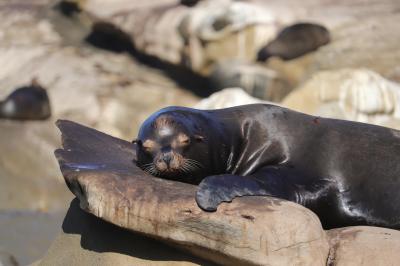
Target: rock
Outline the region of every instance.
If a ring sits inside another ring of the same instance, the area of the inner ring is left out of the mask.
[[[63,210],[50,212],[32,211],[26,210],[22,211],[9,210],[5,211],[0,211],[0,266],[1,264],[1,249],[11,252],[18,263],[17,265],[27,265],[42,257],[45,253],[56,236],[59,232],[62,221],[65,214]],[[67,204],[68,207],[68,199],[65,199]],[[32,198],[34,199],[34,194]]]
[[[52,155],[59,142],[58,137],[58,133],[52,121],[34,121],[30,122],[0,121],[0,128],[1,135],[0,142],[1,151],[0,156],[0,210],[42,210],[51,211],[67,208],[65,201],[71,200],[71,195],[65,188],[63,180],[59,178],[57,162]]]
[[[0,29],[0,48],[8,47],[17,49],[18,47],[27,46],[36,47],[38,44],[50,47],[61,43],[62,39],[58,33],[57,33],[49,20],[43,16],[47,11],[54,0],[41,0],[35,1],[13,0],[8,0],[7,2],[3,2],[0,7],[0,15],[2,19],[2,23]],[[17,60],[13,60],[2,66],[0,77],[6,72],[14,70],[11,66],[18,64],[24,65]]]
[[[253,97],[246,93],[243,89],[239,88],[228,88],[221,91],[215,93],[211,95],[211,96],[200,101],[194,105],[194,108],[203,109],[217,109],[231,107],[241,105],[259,103],[270,103]]]
[[[207,75],[214,63],[227,59],[254,60],[257,52],[264,44],[272,38],[276,31],[275,18],[269,11],[254,4],[232,1],[200,1],[195,7],[189,7],[166,1],[154,1],[154,5],[143,5],[134,1],[126,6],[124,1],[114,4],[112,10],[105,12],[104,8],[107,4],[103,1],[95,0],[93,1],[77,1],[82,9],[94,19],[94,23],[100,20],[110,23],[129,35],[137,50],[145,54],[154,56],[164,61],[177,65],[183,65],[200,74]]]
[[[374,227],[358,226],[350,227],[331,230],[328,231],[328,235],[330,239],[330,244],[332,249],[328,258],[327,265],[338,265],[342,266],[353,265],[374,266],[382,265],[398,265],[400,258],[400,232],[395,230]]]
[[[17,266],[19,265],[14,256],[4,251],[0,250],[0,266]]]
[[[183,20],[179,29],[185,42],[185,46],[183,52],[183,57],[185,64],[196,72],[207,75],[214,63],[217,63],[226,60],[254,61],[258,50],[275,35],[277,29],[275,16],[266,9],[251,3],[228,1],[206,1],[192,9]]]
[[[383,14],[379,16],[371,16],[364,19],[352,22],[342,27],[334,29],[332,33],[334,41],[327,45],[317,51],[309,68],[308,73],[314,73],[319,70],[333,70],[343,68],[367,68],[376,72],[384,77],[395,81],[400,82],[400,70],[399,66],[400,56],[400,52],[397,48],[398,41],[400,38],[400,33],[397,29],[396,25],[400,22],[400,14],[393,12],[393,14]],[[397,6],[392,8],[398,8],[398,2]],[[390,7],[390,3],[386,6]]]
[[[291,90],[289,84],[275,71],[256,64],[243,63],[233,60],[229,60],[216,64],[209,76],[213,89],[218,90],[234,87],[238,87],[243,88],[246,92],[255,97],[265,100],[277,102],[281,101]]]
[[[167,241],[192,253],[218,263],[229,264],[283,264],[324,265],[327,259],[328,245],[318,217],[307,209],[292,202],[265,197],[248,197],[236,199],[230,204],[223,203],[215,213],[203,212],[197,205],[194,198],[196,187],[192,185],[155,178],[140,170],[132,161],[135,157],[133,144],[109,136],[89,128],[67,121],[60,121],[58,125],[63,133],[63,149],[57,150],[56,155],[68,186],[79,199],[82,208],[98,217],[121,227]]]
[[[270,9],[282,12],[288,12],[301,21],[309,21],[325,25],[330,30],[331,42],[314,52],[290,61],[274,60],[265,64],[269,68],[276,70],[293,85],[297,86],[308,79],[317,72],[327,70],[338,70],[344,68],[368,68],[393,81],[400,82],[400,69],[398,65],[400,58],[400,53],[397,48],[397,44],[400,34],[396,29],[396,25],[400,22],[400,16],[396,11],[398,7],[398,2],[394,0],[385,0],[378,4],[373,0],[369,0],[361,4],[354,1],[349,1],[340,5],[334,2],[328,3],[316,2],[311,0],[296,3],[285,1],[279,4],[268,2]],[[279,6],[286,3],[287,8]],[[375,6],[367,10],[367,6]]]
[[[73,200],[62,225],[62,230],[38,265],[42,266],[65,265],[132,265],[145,266],[168,265],[180,265],[184,266],[195,265],[212,265],[212,264],[184,253],[158,241],[149,238],[123,229],[119,227],[104,221],[80,209],[78,200]]]
[[[138,130],[137,126],[141,123],[143,119],[155,110],[167,105],[182,105],[189,104],[197,98],[190,93],[178,88],[169,80],[156,71],[136,65],[127,54],[116,54],[104,51],[95,51],[85,48],[66,47],[55,50],[42,50],[41,54],[28,59],[31,55],[31,48],[19,49],[23,52],[15,51],[14,55],[26,62],[0,81],[0,87],[11,88],[30,81],[35,76],[43,86],[47,87],[52,109],[53,116],[72,119],[95,126],[114,135],[130,139]],[[19,76],[21,72],[25,73],[23,77]]]
[[[310,114],[356,121],[391,127],[400,129],[400,85],[384,78],[375,72],[365,69],[343,69],[334,71],[323,71],[318,73],[303,85],[299,88],[295,90],[282,101],[282,105],[303,112]]]
[[[72,195],[65,186],[65,182],[60,176],[59,168],[53,154],[54,150],[59,144],[59,133],[54,125],[54,119],[61,117],[72,119],[94,126],[115,135],[129,139],[136,135],[137,127],[149,114],[166,105],[182,105],[195,103],[198,98],[191,93],[183,90],[173,80],[164,76],[162,72],[142,65],[125,53],[118,54],[94,48],[82,42],[87,29],[73,19],[68,20],[53,10],[53,4],[59,1],[47,0],[28,1],[20,0],[11,0],[0,3],[0,15],[2,22],[0,26],[0,99],[4,98],[15,88],[29,84],[35,77],[42,86],[48,89],[52,112],[52,118],[48,121],[25,122],[11,121],[0,121],[0,224],[7,221],[7,226],[0,226],[0,248],[6,247],[13,254],[25,265],[41,257],[56,233],[60,220],[50,219],[44,222],[41,215],[31,214],[39,212],[52,217],[60,212],[65,211]],[[20,222],[22,218],[27,220],[28,224]],[[9,219],[10,213],[18,213]],[[41,227],[40,223],[47,227],[47,231]]]

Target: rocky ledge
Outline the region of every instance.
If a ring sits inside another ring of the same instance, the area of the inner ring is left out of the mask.
[[[78,198],[82,209],[108,222],[125,229],[128,236],[132,231],[162,241],[200,257],[220,264],[235,265],[352,265],[394,265],[400,258],[400,231],[371,227],[353,227],[324,231],[316,215],[308,209],[294,203],[269,197],[245,197],[236,199],[231,203],[221,205],[216,213],[204,212],[197,207],[194,197],[196,186],[152,177],[139,169],[132,162],[135,158],[134,147],[131,143],[69,121],[59,121],[58,125],[62,133],[63,147],[55,152],[68,187]],[[61,256],[64,250],[51,247],[48,255],[43,258],[43,263],[52,259],[48,256]],[[140,243],[133,240],[132,249]],[[80,221],[75,221],[78,227]],[[105,232],[99,231],[100,236]]]

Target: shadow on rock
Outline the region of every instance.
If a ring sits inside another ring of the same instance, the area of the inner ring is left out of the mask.
[[[164,61],[154,56],[147,55],[137,50],[134,46],[129,35],[110,23],[103,22],[99,22],[94,24],[90,33],[85,39],[86,42],[96,47],[120,53],[123,52],[127,52],[133,56],[139,62],[148,66],[162,70],[166,75],[172,79],[179,85],[186,89],[191,91],[198,96],[203,97],[207,97],[214,92],[209,82],[208,78],[203,77],[195,73],[189,69],[179,65],[175,65]]]
[[[157,261],[188,261],[202,265],[216,265],[186,254],[155,240],[134,233],[126,230],[104,221],[80,209],[78,200],[74,199],[71,203],[70,207],[63,222],[62,227],[63,232],[67,234],[81,234],[81,247],[88,250],[98,252],[112,252],[119,253],[143,259]]]

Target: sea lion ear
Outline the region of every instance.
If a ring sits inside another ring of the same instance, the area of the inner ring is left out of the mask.
[[[194,135],[194,139],[199,142],[200,142],[204,141],[204,137],[200,135],[196,135],[198,134]]]
[[[131,141],[133,142],[131,143],[139,145],[139,147],[142,143],[142,141],[138,139],[135,139]]]

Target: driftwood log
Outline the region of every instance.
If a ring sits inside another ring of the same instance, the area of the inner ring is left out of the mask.
[[[231,204],[222,204],[216,213],[208,213],[199,209],[194,199],[196,186],[152,177],[134,165],[135,149],[131,143],[69,121],[59,121],[57,125],[62,133],[62,148],[55,151],[63,175],[69,188],[80,201],[81,208],[94,215],[118,226],[156,238],[186,249],[194,254],[212,261],[223,264],[276,265],[325,265],[328,257],[329,247],[327,237],[316,215],[302,206],[287,201],[265,197],[248,197],[236,199]]]

